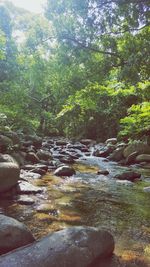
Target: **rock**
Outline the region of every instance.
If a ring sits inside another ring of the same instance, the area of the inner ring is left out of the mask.
[[[20,195],[16,202],[22,205],[30,205],[34,204],[35,201],[31,198],[27,196],[23,195],[21,197]]]
[[[138,154],[137,150],[136,152],[131,153],[127,158],[126,161],[127,166],[128,164],[132,164],[135,163],[135,160]]]
[[[33,236],[26,226],[22,223],[14,219],[1,214],[0,215],[0,255],[1,255],[19,247],[21,247],[33,242],[35,240]],[[5,265],[5,267],[10,265],[8,264],[9,265]]]
[[[39,160],[38,156],[34,153],[33,152],[29,152],[28,154],[27,152],[26,159],[26,160],[32,162],[34,165],[34,163],[38,163],[39,161]]]
[[[133,171],[128,171],[124,172],[120,174],[115,175],[114,177],[115,179],[124,180],[134,181],[135,179],[139,179],[141,176],[142,175],[138,173]]]
[[[59,176],[71,176],[76,173],[75,172],[75,171],[72,167],[65,165],[64,165],[60,167],[55,170],[54,175]]]
[[[20,145],[20,139],[17,133],[12,131],[8,132],[7,131],[6,136],[9,137],[12,141],[14,146],[15,145]]]
[[[109,156],[109,155],[112,151],[112,149],[107,147],[102,150],[97,150],[93,152],[93,156],[100,157],[105,157]]]
[[[42,213],[47,213],[55,215],[55,216],[58,215],[58,211],[57,210],[53,205],[49,203],[47,203],[39,205],[36,209],[37,212]]]
[[[21,170],[20,177],[22,179],[26,179],[24,180],[28,179],[26,180],[31,179],[40,179],[41,178],[41,174],[32,172],[30,171]]]
[[[13,162],[0,162],[0,192],[3,192],[7,191],[17,184],[19,177],[20,173],[20,169],[17,163]]]
[[[148,144],[141,143],[137,143],[135,144],[131,144],[127,146],[124,150],[123,154],[125,158],[126,158],[131,154],[134,152],[138,152],[138,154],[150,154],[150,146],[146,145]]]
[[[59,146],[65,146],[69,143],[66,141],[62,140],[58,140],[57,142],[56,140],[56,145]]]
[[[85,145],[89,145],[94,142],[93,141],[92,139],[91,139],[82,139],[81,138],[80,143]]]
[[[123,153],[124,149],[123,148],[119,148],[115,150],[112,154],[112,155],[109,156],[109,158],[110,160],[119,161],[123,159],[124,157],[123,158]]]
[[[137,163],[146,162],[150,162],[150,155],[146,154],[140,154],[142,155],[138,155],[135,160]]]
[[[19,165],[19,166],[23,166],[25,163],[25,156],[23,152],[14,152],[11,154],[14,159],[16,160]]]
[[[9,162],[17,164],[16,160],[11,156],[8,154],[0,154],[0,162]]]
[[[8,137],[3,135],[0,135],[0,153],[2,153],[6,151],[9,146],[10,148],[13,144],[12,140]]]
[[[52,157],[51,153],[45,150],[40,149],[36,154],[39,159],[41,160],[45,160],[45,161],[53,159],[52,158]]]
[[[150,193],[150,187],[144,187],[143,191],[144,189],[144,192],[146,192]]]
[[[109,171],[107,170],[100,170],[96,173],[99,175],[108,175],[109,173]]]
[[[60,160],[62,163],[71,164],[73,164],[75,162],[73,158],[71,156],[67,156],[65,157],[61,157]]]
[[[117,144],[117,138],[111,138],[106,140],[106,144],[109,144],[110,143],[114,145]]]
[[[17,193],[20,194],[33,194],[40,193],[44,190],[42,188],[35,186],[30,183],[26,181],[20,181],[17,187]]]
[[[33,145],[37,148],[40,148],[42,145],[42,138],[37,136],[38,135],[26,135],[25,138],[26,141],[30,141],[32,145]]]
[[[73,227],[53,233],[47,236],[37,242],[8,254],[0,257],[0,266],[3,267],[42,267],[71,267],[81,267],[94,266],[95,261],[97,260],[101,261],[102,259],[107,258],[112,255],[114,248],[114,241],[112,236],[106,231],[90,227]]]

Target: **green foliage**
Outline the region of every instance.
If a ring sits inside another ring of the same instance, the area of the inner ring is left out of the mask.
[[[110,136],[115,136],[117,133],[119,125],[119,121],[126,113],[127,108],[137,101],[136,91],[134,87],[128,88],[124,88],[124,84],[116,84],[112,82],[105,85],[94,84],[90,84],[85,88],[81,90],[76,92],[75,95],[69,97],[66,104],[58,115],[58,119],[63,119],[66,123],[66,132],[68,136],[73,134],[78,135],[82,134],[91,138],[100,138],[103,140]]]
[[[124,129],[120,132],[120,136],[125,137],[137,138],[142,136],[143,135],[148,135],[150,132],[150,103],[148,102],[143,102],[142,104],[134,105],[130,106],[132,107],[128,109],[128,116],[122,119],[121,120],[121,124],[123,128]]]

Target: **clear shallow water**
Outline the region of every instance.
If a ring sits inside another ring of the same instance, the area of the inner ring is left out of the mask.
[[[74,164],[77,174],[69,178],[61,178],[48,174],[40,180],[34,180],[34,184],[41,186],[45,189],[43,193],[35,196],[30,196],[36,202],[32,205],[21,205],[12,200],[0,200],[0,211],[5,214],[9,215],[25,223],[31,230],[36,237],[39,238],[47,234],[51,231],[56,231],[74,225],[86,225],[93,226],[109,230],[114,235],[116,246],[115,253],[127,262],[133,260],[135,264],[136,258],[146,261],[146,265],[127,265],[124,262],[121,266],[150,266],[150,193],[145,193],[142,189],[146,186],[150,186],[150,170],[140,170],[146,178],[133,184],[115,180],[111,177],[116,174],[127,169],[113,162],[106,162],[103,158],[87,157]],[[111,173],[107,176],[97,174],[98,169],[106,169]],[[37,212],[39,206],[45,203],[49,205],[49,209]],[[110,266],[118,267],[119,264]],[[134,169],[138,169],[135,165]]]

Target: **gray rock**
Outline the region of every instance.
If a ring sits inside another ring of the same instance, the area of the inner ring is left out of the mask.
[[[138,154],[150,154],[150,146],[146,145],[148,144],[140,143],[134,143],[136,144],[131,144],[127,146],[124,150],[123,154],[126,159],[128,156],[134,152],[138,152]]]
[[[17,164],[16,160],[13,158],[15,157],[13,157],[8,154],[0,154],[0,162],[7,162],[16,163]]]
[[[30,183],[29,183],[26,181],[20,181],[17,187],[17,193],[20,194],[32,194],[41,193],[43,191],[42,188],[35,186]]]
[[[144,162],[150,162],[150,155],[146,154],[140,154],[142,155],[138,155],[135,160],[137,163]]]
[[[124,158],[123,153],[124,149],[123,148],[119,148],[115,150],[109,157],[110,160],[119,161],[123,159]]]
[[[20,169],[18,165],[16,163],[12,162],[0,162],[0,192],[4,192],[7,191],[17,184],[19,177],[20,173]]]
[[[0,255],[1,255],[19,247],[25,246],[26,245],[34,241],[35,240],[33,236],[27,227],[22,223],[14,219],[1,214],[0,215]]]
[[[37,242],[8,254],[0,257],[0,266],[3,267],[59,267],[86,267],[93,264],[95,260],[99,259],[99,261],[112,255],[114,248],[114,241],[112,236],[108,232],[94,228],[90,227],[73,227],[51,234]]]
[[[64,165],[60,167],[55,170],[54,175],[59,176],[71,176],[76,173],[75,172],[75,171],[72,167],[65,165]]]
[[[16,202],[22,205],[30,205],[34,204],[35,201],[31,198],[25,195],[22,195],[21,197],[20,195]]]

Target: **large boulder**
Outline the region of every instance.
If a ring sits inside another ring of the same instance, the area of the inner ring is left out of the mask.
[[[7,191],[17,184],[19,177],[20,173],[20,169],[17,163],[13,162],[0,162],[0,193],[3,192]]]
[[[76,173],[75,172],[75,171],[72,167],[65,165],[64,165],[60,167],[55,170],[54,175],[59,176],[71,176]]]
[[[140,154],[142,155],[138,155],[135,160],[137,163],[144,162],[150,162],[150,155],[146,154]]]
[[[114,248],[114,241],[112,236],[108,232],[94,228],[90,227],[74,227],[66,229],[53,233],[42,239],[34,243],[23,248],[18,249],[13,252],[0,257],[0,266],[3,267],[57,267],[86,267],[95,263],[96,260],[100,261],[112,255]]]
[[[150,146],[146,145],[148,144],[140,143],[134,143],[136,144],[131,144],[127,146],[124,150],[123,154],[126,159],[128,156],[134,152],[137,152],[139,154],[150,154]]]
[[[26,245],[34,241],[35,240],[29,229],[22,223],[14,219],[1,214],[0,215],[0,255],[8,252],[19,247]]]

